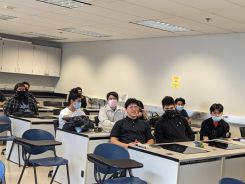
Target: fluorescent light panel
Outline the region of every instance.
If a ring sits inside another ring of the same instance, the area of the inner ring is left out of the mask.
[[[0,14],[0,19],[3,20],[7,20],[16,18],[18,17],[6,15],[2,14]]]
[[[23,33],[23,34],[31,37],[42,38],[46,38],[54,40],[62,40],[66,38],[58,37],[54,36],[45,34],[32,32],[27,32],[29,33]]]
[[[76,8],[80,7],[89,6],[92,4],[84,2],[77,0],[36,0],[38,1],[54,5],[63,7],[73,9],[71,8]]]
[[[142,21],[137,21],[131,22],[131,23],[139,25],[148,27],[156,29],[158,29],[170,32],[183,32],[192,31],[184,27],[179,26],[166,23],[154,20],[144,20]]]
[[[111,35],[107,35],[95,32],[85,30],[81,30],[74,28],[61,28],[63,29],[58,29],[65,32],[69,32],[77,34],[79,34],[87,36],[96,37],[111,37]]]

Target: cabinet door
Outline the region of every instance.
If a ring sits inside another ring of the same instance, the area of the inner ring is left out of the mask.
[[[60,75],[61,56],[61,49],[59,48],[48,47],[48,60],[47,65],[48,71],[48,75],[51,76],[59,77]]]
[[[3,53],[2,70],[4,72],[17,73],[18,63],[18,58],[19,54],[18,49],[18,44],[17,42],[4,40],[3,43]]]
[[[18,73],[28,74],[32,74],[33,66],[33,45],[25,43],[19,43],[19,53],[18,66],[17,70],[18,68]]]
[[[33,54],[33,74],[36,75],[48,75],[47,68],[47,47],[43,46],[39,46],[35,45],[34,47]]]

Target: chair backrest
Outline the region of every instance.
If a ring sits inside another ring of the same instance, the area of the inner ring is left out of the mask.
[[[5,167],[2,161],[0,161],[0,183],[2,184],[3,183],[4,184],[5,178]]]
[[[50,133],[46,131],[39,129],[28,129],[30,130],[25,131],[23,135],[22,134],[22,138],[29,140],[55,140],[53,135]],[[31,147],[31,148],[27,146],[23,146],[23,149],[25,153],[30,153],[28,154],[35,155],[40,154],[50,150],[53,151],[55,151],[55,147],[53,146],[35,147]]]
[[[10,131],[11,133],[11,122],[10,118],[5,115],[0,115],[0,122],[3,122],[4,124],[5,125],[0,125],[0,133],[6,131]]]
[[[114,144],[108,143],[104,143],[99,145],[95,148],[94,153],[96,155],[98,155],[108,159],[129,159],[130,156],[129,155],[128,151],[124,148],[120,146]],[[97,171],[104,174],[109,174],[114,173],[119,170],[114,168],[108,169],[106,169],[99,167],[98,166]]]
[[[220,184],[243,184],[245,183],[241,181],[236,179],[230,178],[224,178],[220,180]]]
[[[55,135],[56,133],[56,131],[59,126],[59,120],[55,120],[53,121],[54,125]]]
[[[245,127],[240,127],[240,129],[241,137],[245,137]]]

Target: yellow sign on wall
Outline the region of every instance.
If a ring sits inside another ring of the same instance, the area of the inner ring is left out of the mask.
[[[173,75],[175,76],[172,76],[172,85],[171,85],[173,89],[179,89],[180,88],[180,84],[181,78],[180,76]]]

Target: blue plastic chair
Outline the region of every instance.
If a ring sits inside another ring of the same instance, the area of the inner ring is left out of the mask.
[[[5,167],[2,161],[0,161],[0,184],[5,184],[5,180],[6,182],[5,177]]]
[[[1,115],[0,118],[0,122],[5,124],[0,124],[0,133],[4,132],[8,132],[8,131],[10,132],[10,136],[0,136],[0,141],[12,141],[12,142],[9,154],[8,155],[7,160],[9,160],[12,153],[13,147],[15,143],[14,138],[14,136],[12,134],[11,122],[10,118],[4,115]],[[20,161],[19,146],[18,147],[18,153],[19,167],[20,165]],[[5,150],[7,150],[5,149],[7,148],[3,149],[1,154],[3,155]]]
[[[143,164],[137,162],[133,160],[130,160],[130,157],[128,151],[124,148],[120,146],[108,143],[103,143],[105,144],[101,144],[96,147],[93,154],[88,154],[88,160],[94,163],[94,175],[95,179],[98,184],[146,184],[146,182],[132,175],[131,169],[143,167]],[[117,163],[112,166],[110,166],[110,161],[114,162],[115,161],[122,161]],[[126,177],[127,171],[128,171],[130,177]],[[107,163],[108,161],[109,165],[105,163]],[[122,167],[119,166],[121,165]]]
[[[23,168],[19,179],[18,184],[20,184],[22,177],[27,166],[31,166],[34,170],[35,184],[37,184],[37,180],[36,167],[41,166],[48,167],[52,166],[56,166],[56,168],[50,183],[51,184],[53,183],[55,177],[58,170],[60,166],[65,165],[66,167],[68,184],[70,184],[69,171],[68,164],[68,160],[65,159],[56,155],[55,146],[39,146],[31,147],[26,145],[22,145],[22,154],[24,162],[24,166]],[[53,135],[50,133],[46,131],[38,129],[32,129],[25,131],[24,134],[23,133],[22,138],[29,140],[55,140]],[[37,159],[30,159],[31,155],[37,155],[43,153],[47,151],[53,151],[54,153],[54,157],[43,158]]]
[[[239,180],[232,178],[224,178],[220,180],[220,184],[245,184],[245,183]]]

